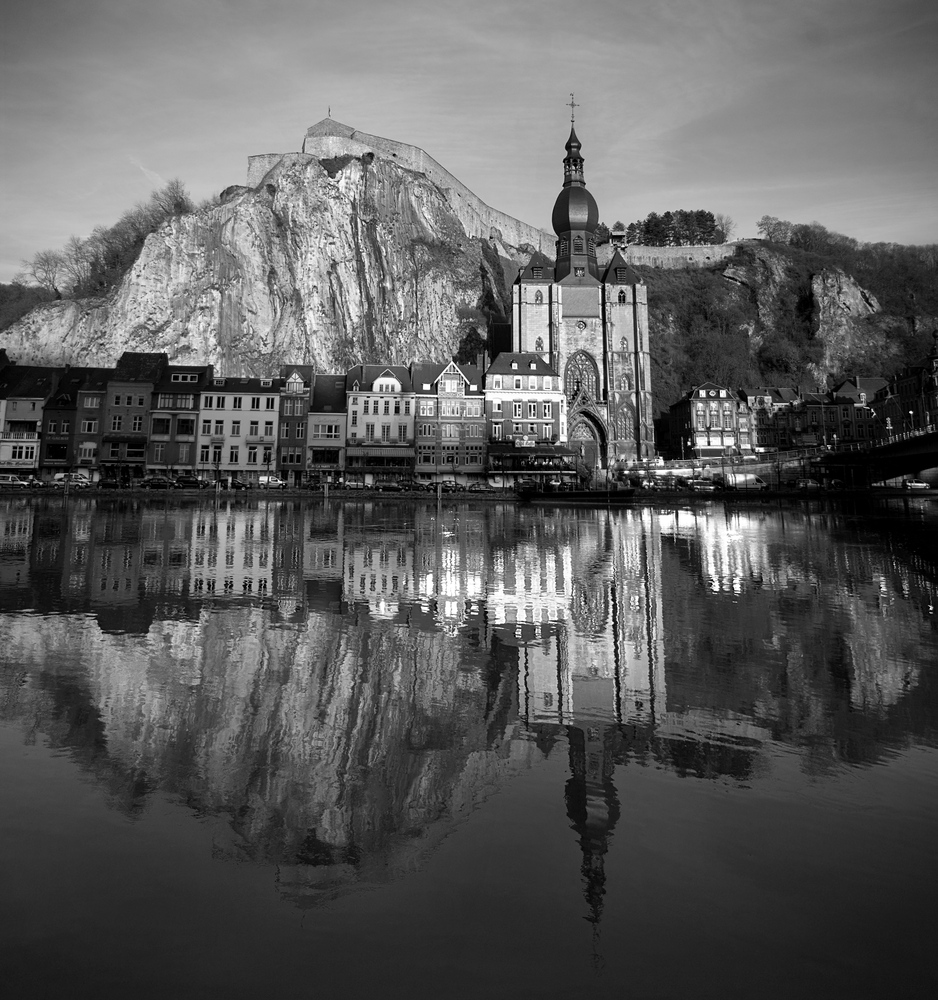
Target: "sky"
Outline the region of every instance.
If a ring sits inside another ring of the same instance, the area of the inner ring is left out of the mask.
[[[938,243],[938,5],[932,0],[478,0],[341,0],[6,0],[0,88],[0,281],[10,281],[23,259],[109,224],[169,178],[179,178],[197,201],[244,181],[251,153],[299,151],[306,129],[327,115],[354,128],[422,147],[490,206],[547,230],[559,187],[573,91],[587,182],[607,226],[677,209],[706,209],[735,219],[737,238],[754,236],[762,215],[820,224],[866,242]]]

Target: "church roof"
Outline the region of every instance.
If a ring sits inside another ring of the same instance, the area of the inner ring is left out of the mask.
[[[535,251],[525,266],[519,273],[519,280],[530,281],[544,281],[548,284],[554,280],[555,266],[553,261],[540,251]],[[540,268],[541,272],[538,276],[534,273],[536,268]]]
[[[622,284],[635,285],[644,283],[642,278],[634,268],[625,260],[620,251],[616,249],[603,275],[602,282],[610,284]]]
[[[305,136],[340,136],[348,138],[352,137],[356,130],[335,120],[330,117],[326,117],[308,128]]]

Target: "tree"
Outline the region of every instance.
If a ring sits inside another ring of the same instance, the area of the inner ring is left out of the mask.
[[[785,220],[781,220],[775,217],[764,215],[757,223],[757,230],[765,240],[778,243],[788,243],[791,237],[792,223]]]
[[[731,241],[736,231],[736,223],[729,215],[722,213],[718,213],[714,216],[715,228],[715,242],[721,244]]]
[[[595,240],[597,245],[602,245],[608,243],[610,238],[610,230],[605,224],[599,223],[596,228],[595,233]]]
[[[14,282],[33,284],[52,292],[56,298],[61,298],[61,293],[58,286],[61,282],[64,268],[64,257],[59,251],[47,250],[36,253],[33,258],[21,261],[22,272],[14,278]]]

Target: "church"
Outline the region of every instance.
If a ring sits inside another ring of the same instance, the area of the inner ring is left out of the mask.
[[[568,441],[591,467],[608,469],[618,464],[654,458],[654,443],[647,300],[645,283],[617,249],[601,271],[597,258],[596,239],[599,215],[596,201],[586,187],[583,157],[571,114],[571,129],[563,162],[564,181],[552,211],[552,227],[556,236],[554,262],[541,251],[535,251],[519,274],[512,289],[511,350],[515,353],[538,353],[561,376],[567,401]]]

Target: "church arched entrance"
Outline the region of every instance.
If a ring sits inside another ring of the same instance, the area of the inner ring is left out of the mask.
[[[579,418],[575,418],[568,436],[569,446],[575,451],[578,472],[592,476],[596,470],[604,467],[606,454],[605,437],[600,427],[583,414]]]

